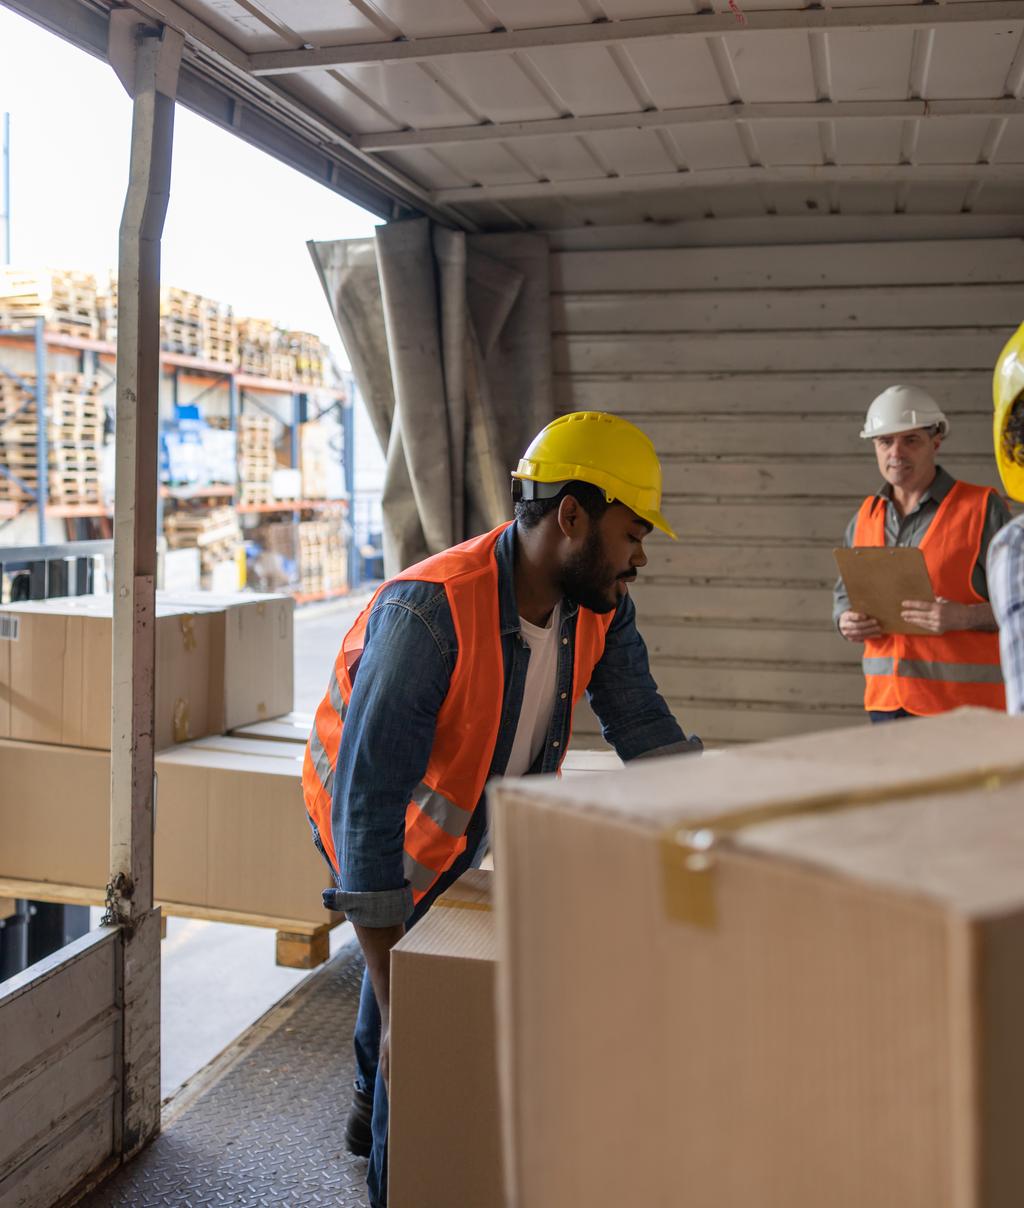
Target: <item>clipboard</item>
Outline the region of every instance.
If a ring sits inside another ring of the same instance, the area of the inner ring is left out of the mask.
[[[834,549],[833,554],[850,599],[852,610],[876,618],[885,634],[928,635],[928,631],[902,620],[902,601],[911,599],[932,602],[935,598],[923,552],[917,547],[856,547]]]

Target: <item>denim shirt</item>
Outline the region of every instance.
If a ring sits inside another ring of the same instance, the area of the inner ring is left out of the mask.
[[[385,585],[371,613],[347,711],[334,779],[332,829],[340,871],[337,888],[323,893],[326,907],[345,911],[352,923],[373,927],[397,926],[412,914],[412,893],[404,878],[403,859],[406,807],[426,770],[433,745],[436,718],[446,696],[458,654],[456,633],[444,584],[405,579]],[[625,762],[646,755],[702,750],[699,738],[686,738],[657,689],[650,671],[646,646],[636,628],[634,601],[624,592],[607,633],[604,651],[586,690],[606,738]],[[522,636],[514,585],[515,523],[500,535],[494,550],[498,567],[499,615],[504,672],[502,713],[488,778],[504,774],[517,728],[531,650]],[[562,605],[554,710],[545,744],[529,773],[554,773],[570,736],[574,650],[578,605],[565,599]],[[483,854],[487,835],[486,803],[481,798],[467,830],[466,850],[426,896],[432,901]]]

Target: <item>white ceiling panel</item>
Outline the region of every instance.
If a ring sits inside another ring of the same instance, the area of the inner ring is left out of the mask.
[[[337,3],[330,0],[295,0],[264,6],[266,17],[260,17],[258,8],[245,7],[236,0],[214,0],[204,3],[186,0],[181,7],[191,12],[247,53],[292,49],[307,42],[313,45],[336,45],[380,40],[381,28],[347,2]]]
[[[723,39],[740,86],[741,98],[746,102],[775,101],[813,101],[817,99],[807,35],[802,32],[773,32],[759,32],[754,38],[749,35],[728,35]]]
[[[749,184],[738,188],[711,188],[694,190],[707,211],[719,218],[750,217],[761,216],[769,212],[763,192],[763,186]]]
[[[397,123],[391,115],[383,114],[371,103],[367,102],[329,72],[318,72],[283,76],[281,80],[281,87],[292,95],[302,98],[312,109],[345,133],[360,134],[392,131]]]
[[[379,12],[406,37],[414,38],[463,34],[474,34],[487,32],[490,27],[462,0],[411,0],[374,0],[373,7]],[[333,8],[349,7],[347,3],[336,3]],[[287,0],[288,7],[292,0]]]
[[[962,183],[950,182],[930,182],[915,184],[911,183],[904,191],[904,212],[911,214],[955,214],[963,211],[968,186]]]
[[[706,190],[686,188],[677,192],[662,191],[645,194],[639,194],[636,200],[642,207],[641,221],[650,222],[668,222],[683,219],[700,219],[708,212],[709,208],[706,198]]]
[[[566,136],[525,141],[514,149],[534,171],[534,179],[541,178],[557,181],[587,180],[608,175],[604,168],[579,138]]]
[[[390,62],[348,66],[339,70],[339,75],[352,81],[355,86],[379,102],[384,109],[395,117],[397,125],[418,128],[463,125],[476,120],[474,115],[458,102],[414,63]]]
[[[1024,214],[1024,182],[992,182],[984,185],[977,194],[972,205],[972,212],[991,214]],[[1017,317],[1024,322],[1024,313]]]
[[[587,135],[587,141],[610,167],[620,175],[640,175],[651,172],[671,172],[677,165],[664,146],[662,140],[655,131],[624,130],[591,134]]]
[[[701,0],[601,0],[601,9],[610,20],[619,20],[671,15],[687,12],[696,12],[705,6]]]
[[[461,174],[459,170],[441,160],[433,151],[417,148],[390,152],[379,157],[385,162],[402,172],[422,185],[431,189],[466,186],[475,183],[472,177]]]
[[[562,98],[570,111],[577,116],[604,113],[636,112],[643,108],[605,46],[570,46],[531,50],[527,56],[553,90]]]
[[[917,163],[968,164],[977,162],[989,127],[988,119],[981,117],[939,117],[925,120],[919,123],[919,130],[912,159]]]
[[[472,99],[475,108],[489,120],[497,123],[551,119],[561,114],[523,70],[516,58],[510,55],[482,54],[450,57],[436,64],[435,69],[458,90]]]
[[[831,94],[834,100],[866,101],[903,99],[909,97],[909,76],[913,44],[913,33],[905,29],[871,31],[835,31],[828,35]]]
[[[877,184],[845,182],[836,186],[840,212],[846,214],[892,214],[896,212],[898,185],[881,182]]]
[[[1023,22],[1005,22],[1000,24],[986,23],[974,27],[938,28],[935,32],[928,74],[922,95],[929,99],[950,98],[998,97],[1003,95],[1005,82],[1024,29]]]
[[[1024,116],[1007,119],[993,156],[993,162],[1006,163],[1024,163]]]
[[[538,179],[531,162],[524,163],[513,149],[501,143],[469,143],[448,145],[436,149],[437,157],[460,173],[471,183],[496,185],[524,183]],[[589,176],[599,175],[593,162],[589,161]]]
[[[627,52],[657,106],[662,109],[729,103],[706,39],[665,38],[661,39],[641,39],[628,45]]]
[[[506,29],[517,30],[583,23],[592,19],[586,7],[575,0],[487,0],[486,7],[497,16]]]
[[[867,120],[849,119],[832,123],[836,149],[836,162],[843,164],[857,165],[864,164],[894,164],[899,162],[904,123],[898,119]]]
[[[776,213],[782,216],[804,216],[828,213],[830,208],[830,186],[809,183],[805,186],[787,185],[775,185],[765,192],[766,200],[770,202]]]
[[[761,161],[764,165],[785,165],[818,164],[825,162],[822,150],[822,142],[818,123],[813,121],[768,121],[758,121],[753,127]]]
[[[688,127],[673,127],[669,133],[679,151],[686,166],[694,170],[749,166],[750,160],[740,140],[738,132],[734,125],[723,123],[713,123]]]

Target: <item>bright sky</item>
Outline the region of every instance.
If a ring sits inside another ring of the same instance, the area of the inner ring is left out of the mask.
[[[371,235],[379,219],[273,158],[180,107],[176,112],[171,196],[163,240],[162,281],[233,305],[236,314],[270,318],[289,328],[315,332],[331,346],[341,366],[349,365],[305,244],[308,239],[327,240]],[[0,112],[11,113],[11,255],[14,266],[76,268],[96,273],[103,280],[116,267],[118,230],[127,180],[132,104],[110,67],[0,5]],[[357,456],[366,486],[380,477],[379,452],[368,423],[357,414]]]

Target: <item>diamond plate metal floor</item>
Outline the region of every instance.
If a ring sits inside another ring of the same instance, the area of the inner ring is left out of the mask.
[[[366,1208],[365,1161],[350,1156],[344,1148],[344,1127],[353,1079],[352,1037],[363,965],[358,945],[353,941],[255,1025],[172,1102],[161,1135],[137,1158],[79,1204],[81,1208],[203,1208],[207,1205],[266,1208],[330,1205],[334,1208]],[[214,995],[209,1004],[196,1009],[216,1009]]]

